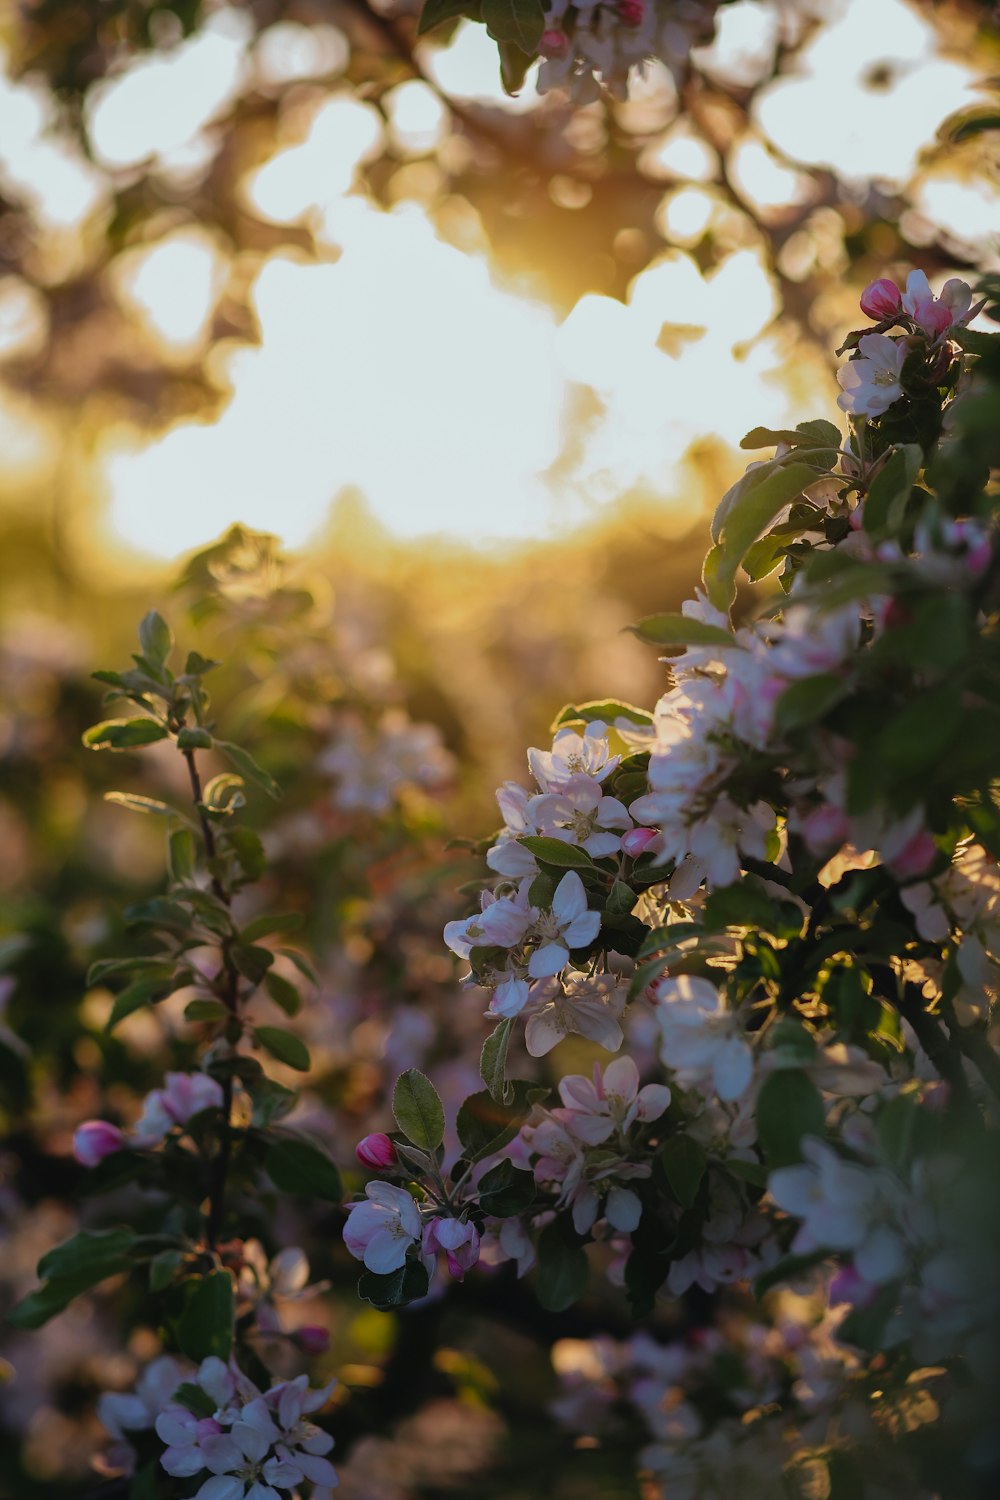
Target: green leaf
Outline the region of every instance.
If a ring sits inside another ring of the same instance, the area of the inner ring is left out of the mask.
[[[473,7],[469,0],[427,0],[421,12],[417,28],[417,35],[423,35],[444,22],[467,14]]]
[[[183,1382],[174,1392],[170,1399],[180,1404],[199,1418],[213,1417],[217,1407],[216,1401],[203,1389],[192,1382]]]
[[[587,869],[595,868],[593,860],[583,849],[552,837],[531,835],[517,840],[534,855],[537,859],[560,868]]]
[[[262,790],[274,800],[280,800],[283,791],[274,779],[260,767],[251,755],[240,746],[216,739],[215,747],[224,753],[242,776]]]
[[[639,638],[661,646],[682,648],[688,646],[716,646],[724,648],[741,649],[731,632],[721,627],[679,614],[663,613],[645,617],[629,629]]]
[[[523,86],[529,69],[534,59],[532,55],[525,53],[516,43],[503,41],[498,44],[502,87],[509,96],[516,96]]]
[[[291,1111],[299,1097],[299,1091],[287,1088],[262,1074],[248,1085],[253,1105],[252,1124],[259,1128],[265,1128],[276,1120],[283,1118]]]
[[[193,879],[196,871],[198,847],[196,839],[190,830],[182,828],[171,831],[168,840],[168,863],[171,877],[177,884],[185,884]]]
[[[759,1137],[770,1169],[796,1163],[802,1159],[801,1142],[804,1137],[823,1137],[825,1132],[825,1116],[821,1094],[802,1071],[782,1069],[771,1074],[764,1083],[758,1096],[755,1112]]]
[[[178,1342],[183,1353],[198,1362],[210,1356],[227,1360],[231,1351],[234,1326],[234,1295],[232,1278],[228,1272],[220,1270],[188,1283],[188,1300],[177,1329]]]
[[[272,951],[262,946],[243,943],[236,943],[230,950],[233,961],[238,971],[254,985],[259,985],[274,962],[274,955]]]
[[[511,43],[530,58],[536,53],[544,29],[545,17],[541,0],[482,0],[482,18],[489,34],[495,41]]]
[[[843,678],[831,673],[827,673],[803,678],[793,682],[781,695],[775,706],[775,722],[779,730],[788,731],[812,724],[824,717],[829,710],[844,697],[849,690],[849,685]]]
[[[177,1275],[187,1258],[183,1251],[176,1249],[167,1249],[153,1256],[149,1264],[149,1280],[150,1290],[154,1292],[162,1292],[177,1279]]]
[[[707,1160],[704,1150],[691,1136],[678,1134],[668,1138],[659,1150],[658,1158],[670,1188],[677,1202],[684,1208],[692,1207],[697,1198],[699,1189],[707,1167]]]
[[[7,1317],[13,1326],[24,1329],[38,1329],[59,1313],[76,1297],[111,1276],[127,1272],[134,1263],[133,1251],[135,1236],[131,1231],[120,1229],[100,1232],[83,1231],[46,1254],[39,1263],[38,1274],[45,1279],[45,1284],[15,1305]]]
[[[711,601],[719,608],[728,608],[737,569],[750,547],[764,532],[780,511],[820,477],[814,468],[804,463],[775,460],[756,469],[750,469],[723,498],[713,520],[713,537],[717,543],[710,572],[706,577]]]
[[[868,753],[887,766],[902,774],[918,774],[934,768],[963,730],[965,714],[959,690],[952,682],[909,698],[887,723]]]
[[[202,793],[202,805],[211,811],[229,814],[246,805],[243,793],[244,782],[242,777],[232,773],[222,773],[212,778],[204,787]]]
[[[456,1123],[457,1132],[466,1159],[472,1161],[498,1152],[513,1139],[535,1100],[546,1095],[548,1090],[534,1082],[522,1080],[508,1080],[509,1102],[500,1101],[486,1089],[468,1097],[459,1108]]]
[[[123,807],[129,810],[149,815],[172,817],[178,816],[175,809],[162,801],[141,795],[116,791],[104,792],[104,801]]]
[[[398,1078],[393,1092],[392,1111],[398,1127],[413,1144],[429,1152],[435,1151],[442,1143],[445,1126],[443,1106],[434,1086],[426,1076],[417,1069],[409,1069]]]
[[[514,1023],[514,1018],[504,1018],[483,1044],[480,1061],[480,1072],[490,1094],[498,1102],[507,1102],[511,1096],[510,1087],[505,1078],[507,1053]]]
[[[287,979],[271,970],[264,977],[264,985],[272,1000],[290,1017],[296,1015],[301,1009],[301,996],[297,987]]]
[[[305,919],[300,912],[282,914],[263,915],[252,920],[243,930],[241,938],[244,943],[253,943],[263,936],[275,933],[286,933],[301,929]]]
[[[199,652],[193,650],[188,653],[185,664],[184,675],[188,677],[201,677],[220,665],[219,661],[203,657]]]
[[[326,1152],[317,1145],[300,1137],[282,1136],[271,1145],[265,1158],[265,1169],[277,1188],[285,1192],[340,1204],[343,1195],[343,1188],[338,1170]]]
[[[572,724],[597,722],[613,724],[614,720],[622,718],[639,725],[649,725],[653,722],[651,713],[643,709],[619,700],[596,700],[577,705],[569,704],[562,709],[550,726],[550,731],[554,733],[564,726]]]
[[[270,1026],[254,1027],[253,1034],[256,1040],[275,1058],[289,1067],[302,1072],[308,1071],[311,1065],[311,1058],[307,1047],[298,1036],[282,1028]]]
[[[870,486],[864,505],[864,528],[866,533],[873,537],[893,534],[897,531],[903,519],[914,483],[923,463],[923,452],[918,444],[903,444],[895,449]]]
[[[141,649],[144,655],[151,663],[162,667],[172,651],[174,642],[172,633],[168,624],[158,612],[150,611],[139,624],[139,637]]]
[[[382,1312],[405,1305],[426,1295],[428,1290],[428,1273],[420,1261],[409,1260],[398,1271],[381,1275],[367,1271],[360,1277],[358,1284],[358,1295]]]
[[[153,1004],[163,999],[176,988],[175,980],[144,977],[136,980],[116,996],[105,1029],[108,1033],[129,1015],[148,1004]]]
[[[586,1289],[588,1274],[588,1262],[582,1246],[567,1243],[559,1224],[552,1224],[543,1230],[538,1242],[537,1255],[536,1291],[540,1304],[549,1311],[558,1312],[564,1311],[579,1299]]]
[[[819,448],[839,448],[843,437],[835,425],[823,419],[814,419],[797,425],[796,429],[771,429],[764,427],[755,427],[740,441],[740,447],[745,450],[776,446],[780,444],[788,444],[794,447]]]
[[[184,1015],[187,1020],[193,1022],[214,1022],[226,1020],[230,1013],[224,1003],[218,1000],[203,998],[195,998],[185,1006]]]
[[[205,729],[199,726],[187,726],[178,731],[177,738],[177,746],[182,752],[200,750],[208,750],[212,748],[213,742],[211,734]]]
[[[155,720],[145,717],[137,717],[130,719],[117,719],[104,721],[93,726],[84,732],[81,740],[85,746],[92,749],[124,750],[158,742],[168,737],[168,732],[164,725]]]
[[[484,1212],[498,1218],[512,1217],[523,1212],[535,1200],[536,1188],[532,1172],[516,1168],[509,1160],[504,1160],[482,1176],[478,1186],[479,1202]]]
[[[251,829],[230,826],[225,829],[224,837],[226,843],[233,852],[243,873],[245,881],[252,882],[260,878],[266,866],[266,856],[259,836]]]
[[[120,1228],[103,1231],[81,1231],[43,1256],[38,1264],[38,1273],[41,1278],[49,1280],[84,1275],[99,1279],[115,1273],[106,1267],[117,1268],[122,1260],[129,1255],[135,1242],[135,1235],[131,1230]]]
[[[613,884],[606,903],[606,912],[615,915],[630,916],[637,899],[636,892],[626,883],[616,879]]]

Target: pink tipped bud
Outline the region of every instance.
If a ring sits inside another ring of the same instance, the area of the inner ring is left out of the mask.
[[[638,28],[642,24],[645,13],[645,0],[618,0],[617,9],[618,18],[623,25],[632,28]]]
[[[321,1355],[327,1352],[330,1346],[330,1335],[328,1330],[318,1325],[306,1325],[295,1331],[294,1338],[296,1343],[301,1350],[308,1355]]]
[[[122,1131],[111,1123],[99,1120],[93,1120],[82,1123],[76,1130],[73,1140],[73,1153],[76,1160],[83,1166],[94,1167],[104,1158],[121,1150],[124,1144],[124,1137]]]
[[[901,305],[901,291],[891,280],[880,278],[869,284],[861,295],[860,304],[862,311],[871,318],[881,320],[898,313]]]
[[[565,56],[569,48],[569,38],[565,33],[557,29],[548,29],[543,32],[539,44],[539,50],[542,56],[554,58]]]
[[[621,845],[623,852],[630,857],[637,859],[657,836],[656,830],[651,828],[634,828],[623,835]]]
[[[396,1164],[397,1158],[394,1144],[385,1133],[374,1133],[365,1137],[356,1147],[355,1154],[358,1161],[364,1166],[374,1171],[386,1170]]]

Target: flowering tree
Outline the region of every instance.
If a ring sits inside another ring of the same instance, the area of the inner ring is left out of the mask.
[[[379,664],[348,648],[331,668],[329,621],[310,596],[283,583],[270,541],[239,529],[189,566],[197,624],[211,623],[253,685],[232,718],[259,725],[266,770],[217,723],[205,688],[233,665],[177,647],[162,615],[146,614],[131,667],[96,674],[130,715],[102,720],[83,736],[90,750],[147,751],[183,797],[114,790],[110,801],[167,828],[167,885],[131,906],[120,948],[93,963],[88,984],[114,989],[105,1034],[144,1014],[171,1014],[168,1058],[135,1110],[115,1102],[76,1127],[73,1152],[84,1178],[86,1226],[41,1257],[39,1283],[11,1313],[15,1328],[35,1331],[114,1278],[145,1366],[133,1392],[107,1391],[97,1409],[112,1442],[103,1463],[138,1500],[322,1500],[333,1491],[331,1387],[300,1367],[327,1353],[327,1329],[288,1316],[295,1303],[319,1294],[309,1262],[362,1263],[357,1293],[371,1308],[412,1318],[491,1284],[500,1303],[524,1276],[547,1317],[624,1300],[639,1331],[555,1323],[556,1420],[590,1442],[624,1423],[649,1496],[988,1495],[998,1472],[989,1396],[996,1370],[998,1056],[991,1022],[1000,952],[995,519],[1000,363],[994,336],[968,327],[981,312],[997,317],[998,285],[948,280],[937,295],[919,269],[900,287],[884,277],[869,285],[838,376],[847,429],[824,420],[747,434],[744,448],[766,452],[721,499],[700,587],[679,612],[644,618],[635,634],[668,653],[669,686],[652,711],[614,698],[565,706],[549,748],[528,750],[529,786],[509,781],[496,793],[504,827],[482,844],[478,910],[447,922],[443,942],[468,968],[461,1014],[421,948],[396,931],[429,894],[379,886],[379,862],[404,866],[422,811],[398,837],[392,821],[453,771],[436,733],[378,695]],[[579,103],[622,93],[633,65],[656,55],[683,83],[693,43],[710,39],[715,5],[431,4],[421,31],[468,16],[487,25],[511,90],[540,55],[540,88],[566,88]],[[363,893],[375,915],[336,926],[343,950],[379,950],[381,991],[418,990],[386,1027],[378,1063],[326,1079],[330,1113],[316,1110],[310,1039],[360,1020],[338,993],[324,1012],[313,964],[288,938],[314,906],[349,908]],[[247,798],[275,796],[309,764],[328,794],[256,832]],[[282,867],[301,848],[316,856],[306,894]],[[328,1251],[344,1189],[349,1177],[341,1261]],[[394,1493],[362,1473],[356,1493]],[[340,1146],[363,1120],[354,1163]]]
[[[796,1333],[798,1381],[780,1401],[774,1371],[758,1372],[742,1423],[711,1425],[686,1390],[705,1370],[660,1351],[683,1398],[645,1457],[669,1494],[715,1493],[762,1466],[786,1467],[797,1492],[826,1496],[844,1466],[909,1462],[922,1486],[918,1457],[880,1454],[875,1438],[916,1431],[941,1413],[967,1460],[946,1493],[969,1494],[989,1422],[982,1402],[997,1326],[996,1106],[1000,1061],[990,1039],[990,1004],[998,981],[995,638],[996,580],[989,473],[997,454],[997,337],[966,328],[985,303],[955,279],[937,297],[917,271],[902,291],[886,279],[867,288],[861,307],[877,327],[850,333],[839,377],[848,435],[824,420],[747,434],[744,447],[776,450],[751,466],[718,507],[700,592],[679,614],[646,618],[636,633],[670,651],[671,686],[651,713],[614,700],[563,708],[551,750],[527,752],[534,790],[509,782],[496,794],[505,826],[485,854],[492,873],[477,914],[444,930],[495,1024],[482,1049],[483,1090],[458,1111],[459,1161],[443,1156],[444,1114],[431,1081],[413,1070],[400,1078],[393,1101],[399,1131],[362,1141],[358,1157],[381,1176],[350,1209],[345,1243],[367,1268],[358,1290],[380,1307],[423,1295],[444,1250],[450,1275],[461,1277],[478,1258],[537,1266],[536,1291],[546,1308],[564,1309],[585,1293],[593,1261],[625,1290],[636,1316],[650,1314],[656,1297],[753,1282],[759,1295],[784,1285],[825,1298],[829,1309]],[[558,1080],[558,1103],[529,1079],[508,1078],[507,1053],[522,1016],[532,1059],[575,1032],[618,1057]],[[780,585],[754,619],[732,626],[738,570],[757,580],[777,573]],[[863,1400],[875,1404],[876,1426],[855,1444],[844,1414]],[[620,1377],[650,1357],[627,1345],[604,1375]],[[897,1432],[899,1402],[921,1407]],[[819,1393],[806,1370],[811,1361],[825,1370]]]

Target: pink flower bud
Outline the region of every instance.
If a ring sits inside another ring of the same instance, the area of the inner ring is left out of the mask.
[[[617,9],[618,18],[623,25],[632,28],[638,28],[642,24],[645,13],[645,0],[618,0]]]
[[[385,1133],[374,1133],[365,1137],[356,1147],[355,1154],[358,1161],[364,1166],[374,1171],[385,1170],[395,1165],[397,1158],[394,1144]]]
[[[104,1158],[121,1150],[124,1144],[124,1136],[120,1129],[109,1122],[98,1120],[90,1120],[82,1123],[76,1130],[73,1140],[73,1153],[76,1160],[83,1166],[94,1167]]]
[[[860,304],[862,311],[871,318],[878,320],[891,316],[898,312],[901,304],[901,291],[891,280],[880,278],[869,284],[861,295]]]
[[[296,1330],[294,1337],[296,1343],[303,1352],[309,1355],[320,1355],[326,1353],[330,1346],[330,1335],[327,1329],[317,1325],[306,1325]]]
[[[937,845],[928,831],[920,828],[888,862],[894,873],[904,879],[924,873],[935,858],[938,852]]]
[[[878,1288],[865,1280],[851,1263],[840,1269],[830,1282],[828,1290],[828,1298],[831,1305],[836,1305],[847,1302],[857,1308],[863,1308],[871,1305],[878,1293]]]
[[[621,846],[624,853],[633,858],[637,858],[657,836],[656,829],[637,827],[624,834],[621,841]]]
[[[539,44],[539,50],[542,56],[555,58],[564,56],[569,48],[569,38],[565,33],[557,29],[548,29],[543,32]]]

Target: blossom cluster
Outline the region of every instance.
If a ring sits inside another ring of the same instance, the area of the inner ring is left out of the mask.
[[[334,1439],[309,1418],[325,1406],[333,1386],[310,1390],[306,1376],[278,1383],[263,1393],[235,1364],[210,1355],[192,1373],[170,1356],[163,1356],[145,1369],[134,1394],[102,1396],[98,1415],[119,1445],[116,1456],[129,1466],[132,1436],[153,1429],[164,1446],[159,1462],[165,1472],[176,1479],[202,1482],[187,1492],[195,1500],[278,1500],[299,1495],[299,1485],[310,1483],[312,1500],[331,1500],[338,1475],[327,1457]]]
[[[679,77],[684,73],[691,47],[711,40],[716,5],[705,0],[574,0],[555,0],[546,6],[540,50],[543,59],[538,80],[539,94],[555,89],[568,91],[579,105],[599,98],[603,88],[618,99],[626,99],[630,76],[655,57]]]

